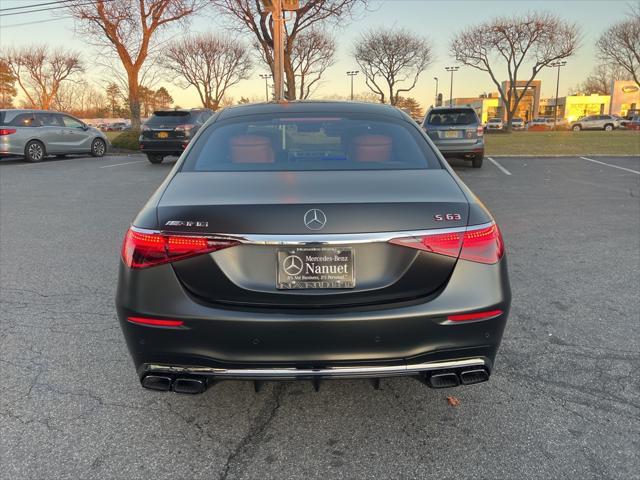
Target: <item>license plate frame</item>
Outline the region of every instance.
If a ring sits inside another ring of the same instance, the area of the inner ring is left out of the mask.
[[[303,290],[352,289],[356,287],[355,262],[355,249],[351,247],[301,246],[302,247],[281,248],[276,251],[276,289],[281,290]]]

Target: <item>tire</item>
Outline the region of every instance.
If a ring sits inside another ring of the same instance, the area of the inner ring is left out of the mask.
[[[483,163],[483,156],[479,155],[472,159],[472,167],[475,168],[481,168]]]
[[[27,161],[34,163],[42,161],[46,155],[46,150],[44,145],[42,142],[35,140],[31,140],[26,144],[25,149],[25,157]]]
[[[581,131],[581,126],[579,125],[574,125],[572,128],[572,129],[574,132],[578,132]]]
[[[164,157],[163,155],[153,154],[147,154],[148,161],[153,164],[159,164],[163,161]]]
[[[106,152],[106,143],[103,139],[99,138],[97,138],[93,140],[91,148],[91,155],[94,157],[103,157]]]
[[[603,129],[605,130],[603,131],[613,131],[614,128],[612,124],[606,124]]]

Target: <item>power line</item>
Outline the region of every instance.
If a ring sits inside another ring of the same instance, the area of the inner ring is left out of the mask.
[[[45,11],[56,10],[66,9],[68,7],[68,3],[67,5],[57,5],[59,6],[45,8],[26,11],[13,12],[0,14],[0,18],[3,17],[24,14],[33,13]],[[83,3],[76,3],[72,6],[80,6],[91,5],[96,4],[94,0]],[[111,0],[104,0],[107,1],[113,1]]]
[[[0,8],[0,12],[9,11],[15,10],[26,9],[42,6],[56,4],[67,3],[72,1],[74,0],[56,0],[58,1],[53,1],[42,3],[29,5],[25,5],[16,7],[6,8]]]
[[[42,20],[36,21],[26,22],[15,24],[6,25],[2,25],[3,29],[15,27],[19,27],[24,26],[50,22],[68,19],[72,18],[74,17],[68,16],[62,16],[64,17],[59,17],[51,19]]]

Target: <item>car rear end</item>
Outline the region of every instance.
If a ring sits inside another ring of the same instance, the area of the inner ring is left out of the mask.
[[[493,219],[449,169],[440,162],[419,129],[400,118],[350,117],[339,111],[303,118],[301,113],[280,111],[261,121],[236,119],[209,126],[137,217],[123,242],[117,299],[120,322],[143,386],[186,393],[200,392],[215,379],[307,379],[412,375],[435,387],[475,383],[489,378],[509,310],[510,294],[502,237]]]
[[[139,146],[141,151],[150,155],[165,156],[173,155],[178,156],[182,153],[198,130],[202,123],[202,110],[170,110],[164,111],[155,111],[151,117],[142,125],[139,141]]]
[[[472,108],[455,108],[439,108],[431,109],[426,115],[423,124],[423,129],[441,153],[446,157],[455,157],[469,159],[482,159],[484,155],[484,131],[476,113]]]
[[[28,110],[7,109],[5,110],[0,110],[0,157],[13,156],[24,156],[26,143],[32,138],[37,137],[37,131],[34,127],[35,123],[35,115]]]

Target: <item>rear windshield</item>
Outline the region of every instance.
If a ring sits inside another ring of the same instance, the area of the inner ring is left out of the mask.
[[[145,123],[145,125],[150,126],[173,126],[188,123],[191,118],[191,112],[155,112]]]
[[[256,115],[213,124],[207,128],[192,146],[182,167],[182,171],[293,171],[416,169],[441,168],[436,156],[417,127],[404,121],[368,116],[335,116],[329,115],[321,117],[306,115]]]
[[[477,123],[477,118],[475,112],[470,109],[448,109],[446,110],[435,110],[430,112],[427,119],[427,123],[433,125],[467,125]]]

